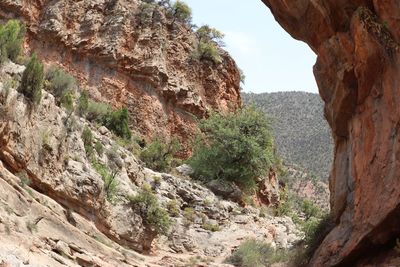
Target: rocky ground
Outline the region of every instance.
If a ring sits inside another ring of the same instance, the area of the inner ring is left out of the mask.
[[[268,215],[253,207],[241,207],[236,203],[221,199],[204,186],[190,179],[185,173],[186,168],[179,168],[174,175],[155,172],[144,167],[128,147],[123,147],[107,128],[89,123],[83,119],[69,114],[56,105],[52,95],[44,91],[40,105],[32,109],[21,94],[16,91],[24,67],[9,62],[0,71],[0,148],[0,257],[2,266],[185,266],[195,261],[202,266],[221,266],[226,257],[244,240],[252,237],[265,240],[275,247],[289,248],[302,238],[302,234],[288,217],[279,218]],[[155,236],[130,201],[145,185],[150,185],[162,208],[167,209],[172,200],[178,206],[172,218],[172,227],[166,236]],[[100,142],[104,149],[103,153],[95,152],[95,161],[105,166],[116,166],[117,189],[112,201],[107,200],[105,182],[93,165],[93,160],[87,157],[81,135],[85,125],[93,132],[94,142]]]

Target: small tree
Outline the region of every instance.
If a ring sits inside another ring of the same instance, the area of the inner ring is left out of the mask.
[[[42,92],[41,93],[44,77],[44,68],[42,62],[38,59],[36,55],[33,55],[30,59],[28,64],[22,76],[21,85],[21,91],[30,101],[36,105],[40,103]]]
[[[121,137],[126,139],[130,139],[131,137],[131,132],[129,128],[129,116],[127,108],[123,108],[116,111],[111,112],[106,115],[103,121],[104,126],[111,130],[117,135]]]
[[[172,6],[172,11],[174,19],[173,22],[174,24],[175,20],[177,20],[183,22],[189,25],[192,19],[192,11],[190,7],[185,3],[183,1],[177,0]]]
[[[80,116],[85,116],[88,111],[89,103],[89,99],[87,91],[82,91],[79,98],[78,103],[77,111]]]
[[[210,25],[204,25],[197,29],[196,34],[198,38],[199,42],[207,42],[205,43],[213,42],[219,46],[221,47],[225,46],[225,43],[223,42],[224,34],[218,30],[209,26]]]
[[[22,49],[22,45],[24,37],[26,31],[24,26],[20,24],[20,22],[16,20],[9,20],[4,26],[0,26],[0,48],[1,56],[0,63],[2,63],[8,58],[15,61],[20,54]]]
[[[180,147],[179,143],[177,139],[173,139],[172,141],[168,142],[167,141],[157,138],[140,153],[140,159],[145,163],[147,167],[156,171],[164,172],[169,170],[171,166],[171,163],[175,154],[179,151]]]
[[[47,87],[58,100],[61,100],[65,95],[74,90],[76,86],[76,82],[74,77],[57,67],[53,66],[51,67],[50,67],[46,74],[46,80],[48,81],[47,86]]]
[[[197,137],[192,158],[188,162],[193,168],[197,176],[202,176],[211,179],[221,179],[235,182],[243,189],[252,189],[256,187],[256,179],[266,174],[275,161],[273,139],[269,121],[262,112],[252,107],[247,107],[226,115],[214,113],[207,119],[200,121],[199,126],[201,132]]]

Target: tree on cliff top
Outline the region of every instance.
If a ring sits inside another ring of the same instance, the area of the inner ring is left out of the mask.
[[[185,3],[183,1],[177,0],[172,6],[172,11],[174,18],[174,23],[176,19],[177,20],[188,24],[191,22],[192,18],[192,11],[190,7]]]
[[[225,116],[214,112],[208,119],[200,120],[199,127],[201,132],[197,138],[192,158],[188,162],[193,168],[196,175],[205,177],[209,179],[221,179],[234,182],[239,185],[242,189],[249,190],[256,187],[257,178],[266,174],[275,161],[273,142],[271,131],[270,123],[263,113],[253,107],[247,107]]]

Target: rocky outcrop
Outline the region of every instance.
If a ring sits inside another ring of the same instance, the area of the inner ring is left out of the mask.
[[[71,0],[55,1],[25,1],[5,0],[0,2],[0,17],[5,18],[17,17],[23,20],[28,26],[27,50],[33,51],[49,64],[59,65],[77,77],[82,84],[88,88],[91,95],[96,99],[111,103],[116,107],[128,106],[132,126],[147,137],[158,135],[165,137],[176,135],[184,143],[186,150],[182,152],[183,157],[188,154],[188,141],[193,134],[196,127],[192,116],[203,118],[210,110],[225,111],[233,110],[241,105],[239,89],[240,75],[235,63],[227,53],[222,51],[222,64],[215,64],[205,61],[194,60],[192,56],[197,40],[191,29],[173,19],[158,4],[150,8],[143,1],[135,0],[100,0],[78,1]]]
[[[204,186],[197,183],[184,174],[190,174],[190,167],[182,166],[177,169],[181,172],[180,177],[156,172],[143,167],[130,150],[118,144],[109,130],[103,126],[91,124],[84,119],[68,113],[57,105],[54,96],[44,91],[39,106],[32,107],[17,90],[24,67],[10,62],[0,68],[0,235],[0,266],[19,266],[23,264],[29,266],[172,266],[188,266],[191,257],[199,258],[209,266],[218,267],[244,239],[251,237],[265,240],[275,247],[290,248],[304,236],[289,218],[272,217],[253,207],[242,207],[235,203],[221,199]],[[156,235],[153,228],[146,222],[146,218],[136,207],[132,199],[146,186],[150,187],[161,208],[171,213],[171,230],[164,236]],[[82,131],[87,128],[91,129],[93,136],[92,146],[98,147],[88,156],[82,138]],[[115,173],[115,190],[108,194],[107,178]]]
[[[400,16],[400,3],[394,0],[377,1],[367,0],[342,0],[318,1],[302,0],[296,1],[262,0],[271,10],[277,20],[294,38],[305,41],[318,56],[314,71],[321,96],[325,103],[325,115],[332,129],[335,143],[335,158],[330,179],[331,207],[336,226],[325,239],[311,261],[311,266],[366,266],[371,263],[375,266],[389,266],[399,254],[389,252],[395,247],[395,240],[400,234],[400,194],[399,179],[400,175],[399,160],[400,144],[399,127],[400,114],[399,69],[399,52],[400,30],[398,21]]]

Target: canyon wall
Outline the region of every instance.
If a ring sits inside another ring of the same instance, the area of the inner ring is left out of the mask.
[[[207,61],[194,59],[192,55],[196,46],[197,38],[191,29],[186,25],[177,21],[161,7],[155,4],[151,7],[138,0],[100,0],[78,1],[68,0],[60,1],[38,0],[31,1],[21,0],[0,0],[0,18],[18,18],[25,22],[28,30],[27,51],[37,53],[46,63],[59,65],[74,75],[89,91],[93,98],[111,103],[115,107],[128,106],[131,120],[131,126],[145,136],[178,136],[187,150],[182,153],[188,155],[189,140],[193,135],[196,128],[193,117],[204,118],[210,110],[226,112],[235,109],[241,105],[240,92],[240,75],[234,60],[225,52],[221,50],[222,64],[217,64]]]
[[[331,203],[332,213],[336,226],[325,239],[311,261],[310,266],[399,266],[400,262],[396,240],[400,235],[400,138],[399,134],[400,122],[399,52],[400,30],[400,2],[395,0],[297,0],[293,1],[279,0],[263,0],[282,27],[296,39],[306,42],[318,56],[314,71],[321,97],[325,103],[325,116],[331,127],[335,142],[335,157],[330,179]]]

